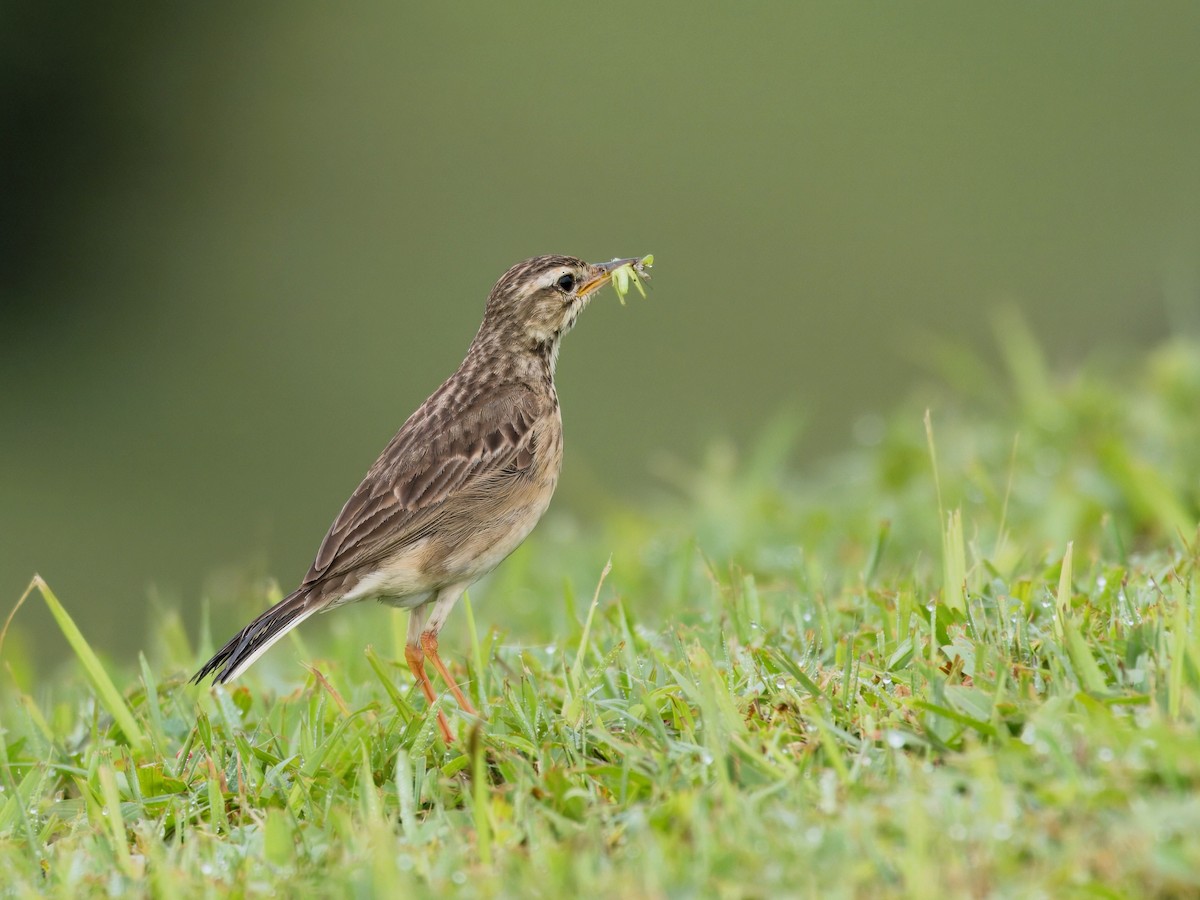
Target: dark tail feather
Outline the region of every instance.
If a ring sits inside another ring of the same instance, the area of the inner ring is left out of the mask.
[[[276,641],[318,609],[316,605],[310,605],[308,592],[302,588],[289,595],[256,618],[226,643],[199,671],[190,681],[197,684],[216,671],[214,683],[224,683],[234,678],[252,663]]]

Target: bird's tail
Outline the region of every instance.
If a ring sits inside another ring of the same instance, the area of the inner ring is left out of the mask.
[[[318,610],[319,605],[311,602],[310,591],[301,587],[260,615],[228,641],[199,671],[190,681],[197,684],[216,671],[214,683],[225,683],[237,677],[278,640],[312,614]]]

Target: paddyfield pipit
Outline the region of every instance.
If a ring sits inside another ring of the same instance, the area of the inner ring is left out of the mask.
[[[424,665],[428,656],[464,711],[476,716],[476,710],[449,674],[438,654],[438,635],[458,599],[472,583],[497,566],[525,539],[547,508],[559,477],[563,451],[561,419],[554,378],[560,343],[596,291],[622,266],[639,264],[634,258],[592,265],[566,256],[541,256],[516,264],[497,281],[487,299],[483,321],[460,367],[405,421],[334,520],[300,586],[233,636],[194,676],[194,683],[214,673],[217,683],[236,678],[277,640],[308,617],[358,600],[373,599],[410,610],[405,659],[430,704],[436,696]],[[446,741],[453,740],[446,719],[439,711],[439,724]]]

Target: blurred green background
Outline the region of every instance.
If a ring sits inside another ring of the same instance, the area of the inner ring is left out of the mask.
[[[988,354],[991,313],[1015,305],[1064,367],[1099,352],[1133,355],[1171,332],[1196,328],[1200,307],[1200,11],[1198,3],[744,4],[708,8],[680,1],[576,8],[556,3],[326,6],[2,4],[0,9],[0,597],[14,602],[35,570],[45,576],[97,646],[122,654],[139,648],[148,596],[179,605],[193,627],[204,596],[217,601],[218,631],[240,625],[254,611],[229,608],[230,585],[245,575],[276,575],[286,590],[302,575],[330,519],[397,426],[458,363],[478,324],[486,291],[509,264],[536,253],[566,253],[596,260],[654,252],[657,261],[652,298],[621,308],[611,293],[592,307],[566,345],[559,371],[568,452],[555,512],[587,517],[665,482],[660,473],[722,434],[744,445],[781,410],[804,417],[798,465],[869,437],[871,416],[915,390],[940,344]],[[40,608],[21,614],[40,657],[52,660],[65,651]]]

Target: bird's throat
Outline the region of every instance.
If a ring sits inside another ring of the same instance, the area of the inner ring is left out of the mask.
[[[536,345],[535,354],[544,367],[551,382],[555,375],[561,342],[561,336],[557,336]]]

